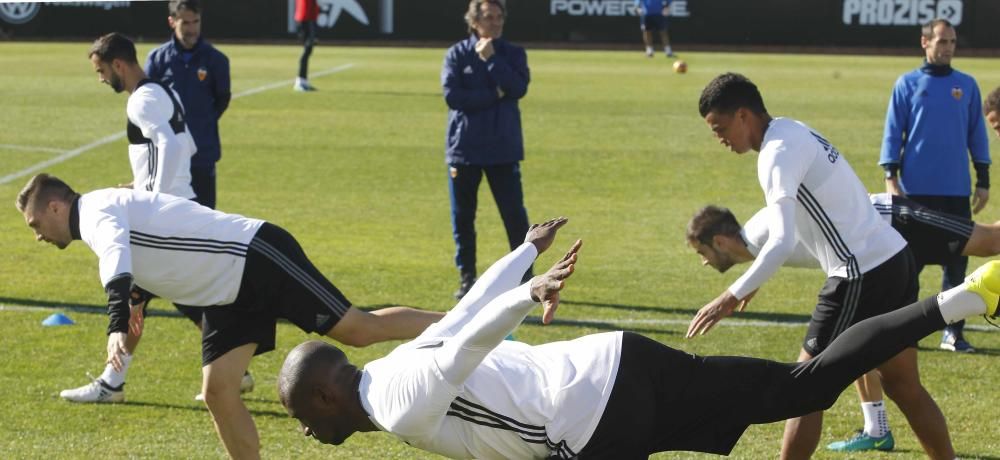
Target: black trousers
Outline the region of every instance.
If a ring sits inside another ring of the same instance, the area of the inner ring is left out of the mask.
[[[968,219],[972,217],[970,200],[969,196],[908,195],[908,198],[933,210],[943,212]],[[945,291],[961,284],[964,280],[968,266],[968,257],[960,256],[947,263],[942,265],[943,274],[942,276],[941,291]],[[946,326],[954,331],[961,332],[964,328],[965,320]],[[924,266],[917,267],[918,275]]]
[[[652,453],[664,451],[691,451],[728,455],[749,425],[777,422],[829,408],[854,380],[945,325],[934,296],[891,312],[861,321],[840,334],[820,355],[801,363],[784,363],[754,358],[717,356],[703,357],[676,350],[637,334],[625,333],[618,372],[612,393],[597,428],[586,446],[579,453],[579,458],[608,458],[623,459],[646,458]]]
[[[317,26],[316,21],[304,21],[297,24],[299,37],[303,44],[303,52],[300,57],[299,70],[298,76],[303,79],[308,79],[308,63],[314,46],[316,42]]]

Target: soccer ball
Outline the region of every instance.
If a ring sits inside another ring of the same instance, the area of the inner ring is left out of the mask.
[[[682,60],[678,60],[673,63],[673,70],[675,73],[682,74],[686,73],[687,69],[687,63]]]

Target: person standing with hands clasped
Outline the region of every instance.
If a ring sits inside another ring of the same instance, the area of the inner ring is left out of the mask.
[[[456,245],[456,264],[460,273],[460,287],[455,293],[456,298],[462,298],[474,283],[476,276],[476,237],[474,225],[479,184],[485,174],[505,226],[510,249],[518,247],[528,227],[528,217],[524,204],[519,162],[525,157],[518,102],[527,92],[530,77],[525,50],[501,38],[506,15],[505,2],[498,0],[471,0],[465,17],[471,36],[451,46],[446,55],[441,76],[444,98],[449,108],[446,138],[446,159],[449,169],[449,186],[454,240]],[[525,275],[526,279],[531,277],[530,267]]]

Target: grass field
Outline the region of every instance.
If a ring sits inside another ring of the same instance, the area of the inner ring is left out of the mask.
[[[686,75],[672,74],[666,58],[645,59],[640,52],[528,51],[533,80],[522,107],[527,155],[523,170],[527,208],[533,221],[563,214],[571,218],[555,248],[560,249],[578,237],[585,241],[577,271],[566,290],[557,326],[525,325],[516,332],[519,340],[535,344],[613,329],[634,330],[686,351],[795,360],[822,275],[819,271],[784,269],[762,289],[747,312],[691,342],[682,336],[693,313],[732,282],[742,270],[721,276],[702,266],[683,240],[684,223],[697,208],[708,203],[726,204],[745,220],[764,202],[756,180],[755,154],[736,156],[718,145],[696,112],[700,89],[714,76],[727,70],[745,73],[759,85],[772,115],[797,117],[822,133],[838,147],[871,190],[883,189],[877,160],[887,99],[897,75],[920,64],[919,55],[908,58],[839,56],[681,53],[691,68]],[[263,218],[290,229],[313,260],[357,305],[403,304],[446,311],[456,284],[443,149],[446,109],[439,90],[442,49],[318,48],[311,61],[314,73],[350,64],[350,68],[313,79],[320,91],[309,95],[290,92],[299,51],[296,47],[229,45],[219,47],[231,58],[234,94],[287,80],[289,84],[234,99],[221,124],[224,156],[219,166],[219,207],[223,210]],[[127,403],[110,406],[74,405],[58,399],[58,390],[86,383],[85,372],[100,373],[104,356],[106,319],[95,256],[80,242],[61,252],[35,241],[12,202],[27,176],[0,182],[0,305],[28,307],[0,310],[0,458],[67,458],[102,457],[211,458],[225,455],[203,405],[191,399],[200,390],[200,338],[187,320],[172,316],[152,317],[128,378]],[[125,98],[99,83],[86,57],[87,43],[2,43],[0,51],[0,178],[124,130]],[[980,353],[963,357],[937,350],[937,334],[920,343],[923,381],[945,412],[958,453],[964,458],[1000,458],[1000,440],[996,435],[1000,334],[979,329],[966,333]],[[278,349],[252,361],[258,388],[246,398],[260,431],[263,455],[268,458],[435,458],[381,434],[358,434],[336,449],[303,438],[276,398],[275,377],[286,352],[308,337],[294,326],[279,325]],[[117,139],[47,168],[83,192],[129,180],[125,139]],[[478,222],[480,271],[506,251],[502,225],[484,185]],[[849,389],[827,415],[822,444],[848,436],[862,422],[855,394]],[[735,450],[735,458],[776,458],[783,425],[752,426]],[[889,406],[897,443],[896,452],[864,458],[920,458],[923,452],[898,409]],[[995,59],[956,59],[955,66],[977,77],[984,92],[1000,84],[1000,67]],[[43,328],[39,322],[59,306],[72,306],[73,327]],[[356,364],[387,354],[396,343],[346,350]],[[941,270],[931,266],[921,277],[925,295],[936,291]],[[1000,220],[999,200],[976,219]],[[558,250],[541,257],[539,267],[549,266]],[[654,458],[697,458],[686,452]],[[815,458],[842,458],[819,450]],[[171,312],[161,300],[157,311]]]

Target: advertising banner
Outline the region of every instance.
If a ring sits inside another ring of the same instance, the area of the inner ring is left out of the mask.
[[[668,27],[676,44],[837,47],[912,48],[918,41],[920,25],[934,18],[946,18],[958,27],[959,47],[1000,49],[1000,34],[995,33],[995,26],[1000,20],[1000,0],[674,0],[669,7]],[[317,21],[319,38],[333,39],[395,41],[456,41],[468,32],[463,18],[468,5],[468,0],[318,0],[320,15]],[[109,2],[72,2],[0,3],[0,30],[6,38],[90,38],[114,30],[142,39],[158,41],[168,37],[166,2],[113,1]],[[514,41],[564,43],[574,46],[592,44],[639,42],[639,21],[634,0],[508,0],[505,34]],[[213,40],[240,39],[268,41],[295,38],[294,0],[204,0],[203,24],[205,35]]]

